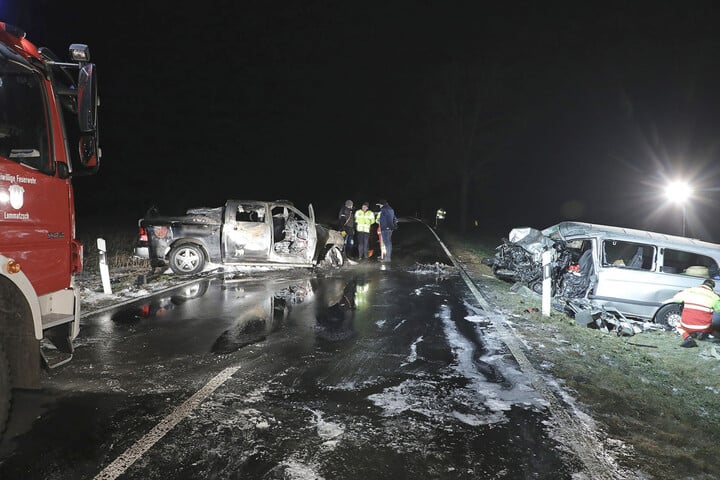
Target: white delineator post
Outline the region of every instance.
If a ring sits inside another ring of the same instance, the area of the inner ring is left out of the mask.
[[[97,247],[99,251],[99,265],[103,287],[104,294],[112,294],[110,279],[109,274],[109,269],[107,264],[106,251],[106,243],[104,239],[98,237],[97,242]]]
[[[542,252],[542,270],[543,274],[542,295],[542,314],[545,316],[549,316],[551,311],[551,296],[552,292],[551,277],[551,266],[554,255],[554,249],[549,249]]]

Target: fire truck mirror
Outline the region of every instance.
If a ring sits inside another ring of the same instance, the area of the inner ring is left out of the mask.
[[[87,64],[80,70],[78,80],[78,92],[77,96],[78,118],[80,131],[84,133],[94,133],[97,128],[97,108],[98,104],[97,83],[94,66],[94,64]]]
[[[97,137],[94,135],[83,135],[79,141],[79,151],[81,162],[83,167],[96,170],[99,165],[98,156]]]
[[[61,162],[57,162],[58,177],[62,179],[66,179],[70,177],[70,173],[69,168],[67,163]]]

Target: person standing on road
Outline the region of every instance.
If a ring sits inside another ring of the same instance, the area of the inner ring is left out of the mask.
[[[382,241],[385,251],[385,256],[379,261],[388,263],[391,262],[392,250],[392,233],[397,227],[397,218],[393,209],[386,200],[382,199],[377,203],[381,207],[377,221],[379,225]]]
[[[353,253],[355,229],[354,224],[354,217],[353,208],[354,204],[352,200],[347,200],[341,209],[338,215],[339,230],[343,233],[345,241],[344,248],[346,257],[350,257]]]
[[[369,202],[364,202],[361,207],[361,209],[355,212],[355,221],[357,232],[358,258],[361,260],[369,258],[369,246],[370,232],[372,224],[375,223],[375,213],[369,209]]]
[[[681,303],[682,307],[681,319],[675,329],[681,334],[683,341],[681,346],[686,348],[698,346],[693,336],[705,333],[712,333],[715,331],[713,327],[713,314],[720,311],[720,296],[714,292],[715,282],[711,279],[706,279],[701,285],[685,289],[679,292],[672,298],[672,302]]]

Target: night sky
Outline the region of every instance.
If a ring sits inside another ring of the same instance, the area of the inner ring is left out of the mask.
[[[429,215],[443,205],[451,222],[460,222],[463,181],[468,193],[466,224],[477,221],[483,230],[505,233],[514,226],[544,227],[562,220],[578,220],[680,234],[682,209],[664,199],[663,188],[670,179],[684,178],[697,189],[687,208],[688,235],[720,243],[720,131],[720,9],[711,2],[515,2],[426,2],[234,1],[184,2],[126,0],[122,2],[36,0],[0,1],[0,19],[25,28],[31,41],[64,56],[70,43],[88,43],[99,76],[102,165],[97,176],[75,179],[78,222],[135,223],[152,204],[169,214],[191,207],[220,205],[225,198],[290,199],[303,208],[311,201],[321,217],[333,218],[346,198],[358,203],[386,197],[400,215]]]

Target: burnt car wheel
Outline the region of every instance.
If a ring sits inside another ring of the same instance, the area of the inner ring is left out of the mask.
[[[673,329],[678,325],[681,317],[682,310],[680,305],[675,303],[671,303],[666,305],[665,305],[658,310],[655,316],[655,323],[662,325],[668,329]]]
[[[537,294],[542,295],[543,291],[543,280],[537,280],[539,281],[530,282],[529,287],[533,292]]]
[[[343,255],[341,251],[338,247],[334,246],[328,250],[326,254],[325,259],[328,265],[335,267],[341,267],[344,263],[344,259]]]
[[[187,275],[191,275],[202,271],[205,265],[205,259],[204,254],[201,248],[194,244],[183,244],[172,249],[169,257],[171,270],[176,274]]]

